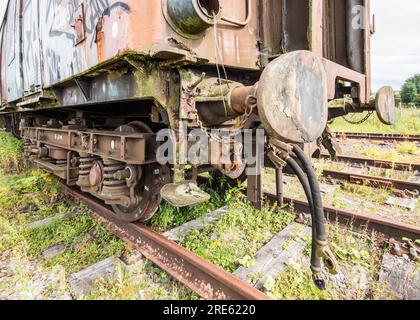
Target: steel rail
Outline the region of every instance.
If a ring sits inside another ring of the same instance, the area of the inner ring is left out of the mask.
[[[344,226],[349,226],[351,225],[357,228],[364,228],[368,230],[375,231],[383,234],[389,238],[393,238],[397,240],[402,240],[402,238],[419,239],[420,237],[420,227],[418,226],[395,221],[375,215],[354,212],[330,206],[324,206],[325,215],[328,221],[333,223],[337,222]],[[295,212],[309,214],[311,213],[309,204],[307,202],[288,197],[284,197],[284,203],[294,209]],[[264,192],[264,198],[271,205],[277,204],[277,195],[270,192]],[[199,176],[199,183],[208,183],[209,179],[206,177]],[[242,191],[246,195],[247,191]]]
[[[130,244],[146,258],[204,299],[209,300],[269,300],[270,298],[247,283],[220,268],[206,261],[200,257],[159,234],[140,224],[130,223],[125,222],[117,218],[113,211],[109,209],[97,200],[81,192],[62,183],[62,189],[64,193],[81,201],[89,208],[93,211],[95,216],[100,217],[109,227],[115,235]]]
[[[393,238],[399,240],[403,238],[418,239],[420,238],[420,227],[418,226],[395,221],[371,214],[358,213],[329,206],[324,206],[325,215],[328,220],[333,223],[337,222],[343,225],[347,226],[351,225],[357,228],[365,228],[371,231],[375,231],[383,234],[389,238]],[[310,207],[307,202],[291,198],[284,197],[285,204],[287,204],[294,208],[295,212],[310,214]],[[271,193],[265,193],[265,197],[269,202],[271,204],[277,203],[276,195]]]
[[[362,165],[379,168],[388,169],[393,169],[401,171],[408,171],[412,170],[416,171],[420,171],[420,164],[414,163],[394,162],[390,161],[373,159],[367,158],[362,158],[347,156],[337,156],[337,162],[344,163],[360,164]],[[321,158],[328,160],[331,160],[331,156],[328,154],[321,154]]]
[[[413,192],[420,191],[420,185],[419,183],[400,180],[386,178],[366,175],[357,174],[346,172],[337,171],[331,170],[323,170],[323,176],[327,178],[330,177],[334,179],[342,180],[347,181],[351,183],[359,183],[365,185],[371,186],[377,188],[381,187],[386,188],[392,188],[403,191],[407,190]]]
[[[336,138],[345,139],[353,139],[372,140],[395,141],[405,141],[420,142],[420,135],[409,135],[391,134],[369,133],[360,133],[340,132],[335,132]]]

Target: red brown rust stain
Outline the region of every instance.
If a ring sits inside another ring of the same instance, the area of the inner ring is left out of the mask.
[[[104,50],[104,44],[105,38],[103,28],[103,22],[104,18],[102,16],[101,19],[100,17],[96,26],[96,41],[95,39],[97,50],[97,57],[98,61],[104,61],[105,57]]]

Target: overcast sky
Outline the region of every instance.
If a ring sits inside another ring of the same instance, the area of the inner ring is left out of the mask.
[[[391,84],[395,89],[399,89],[405,80],[415,74],[420,72],[420,0],[372,0],[373,12],[376,16],[376,33],[372,39],[372,53],[373,89],[375,90],[384,85]]]
[[[376,16],[376,33],[372,39],[372,53],[373,91],[384,85],[391,85],[398,90],[406,79],[416,73],[420,73],[420,0],[372,0],[372,11]],[[1,19],[8,0],[0,0],[0,19]]]

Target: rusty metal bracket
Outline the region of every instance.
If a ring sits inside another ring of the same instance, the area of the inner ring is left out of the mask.
[[[74,29],[76,38],[75,39],[75,46],[79,45],[81,43],[86,39],[85,20],[85,12],[84,3],[82,3],[77,9],[75,13],[74,23],[69,26],[73,28]]]

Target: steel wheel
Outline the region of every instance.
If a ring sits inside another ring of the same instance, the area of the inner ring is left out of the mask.
[[[135,193],[139,200],[135,206],[127,207],[120,205],[112,205],[113,210],[119,217],[125,221],[133,222],[137,221],[144,222],[150,220],[158,210],[161,202],[160,190],[168,180],[168,174],[164,168],[157,164],[149,164],[141,167],[141,177],[137,185]],[[116,130],[121,132],[140,133],[154,133],[144,122],[136,121],[120,127]]]
[[[139,199],[138,204],[127,208],[121,205],[113,205],[112,207],[116,214],[122,219],[126,221],[133,222],[137,221],[144,222],[150,220],[158,210],[161,202],[160,190],[162,187],[165,180],[162,171],[158,165],[147,165],[142,167],[143,174],[141,179],[138,183],[138,187],[136,189],[136,195]]]

